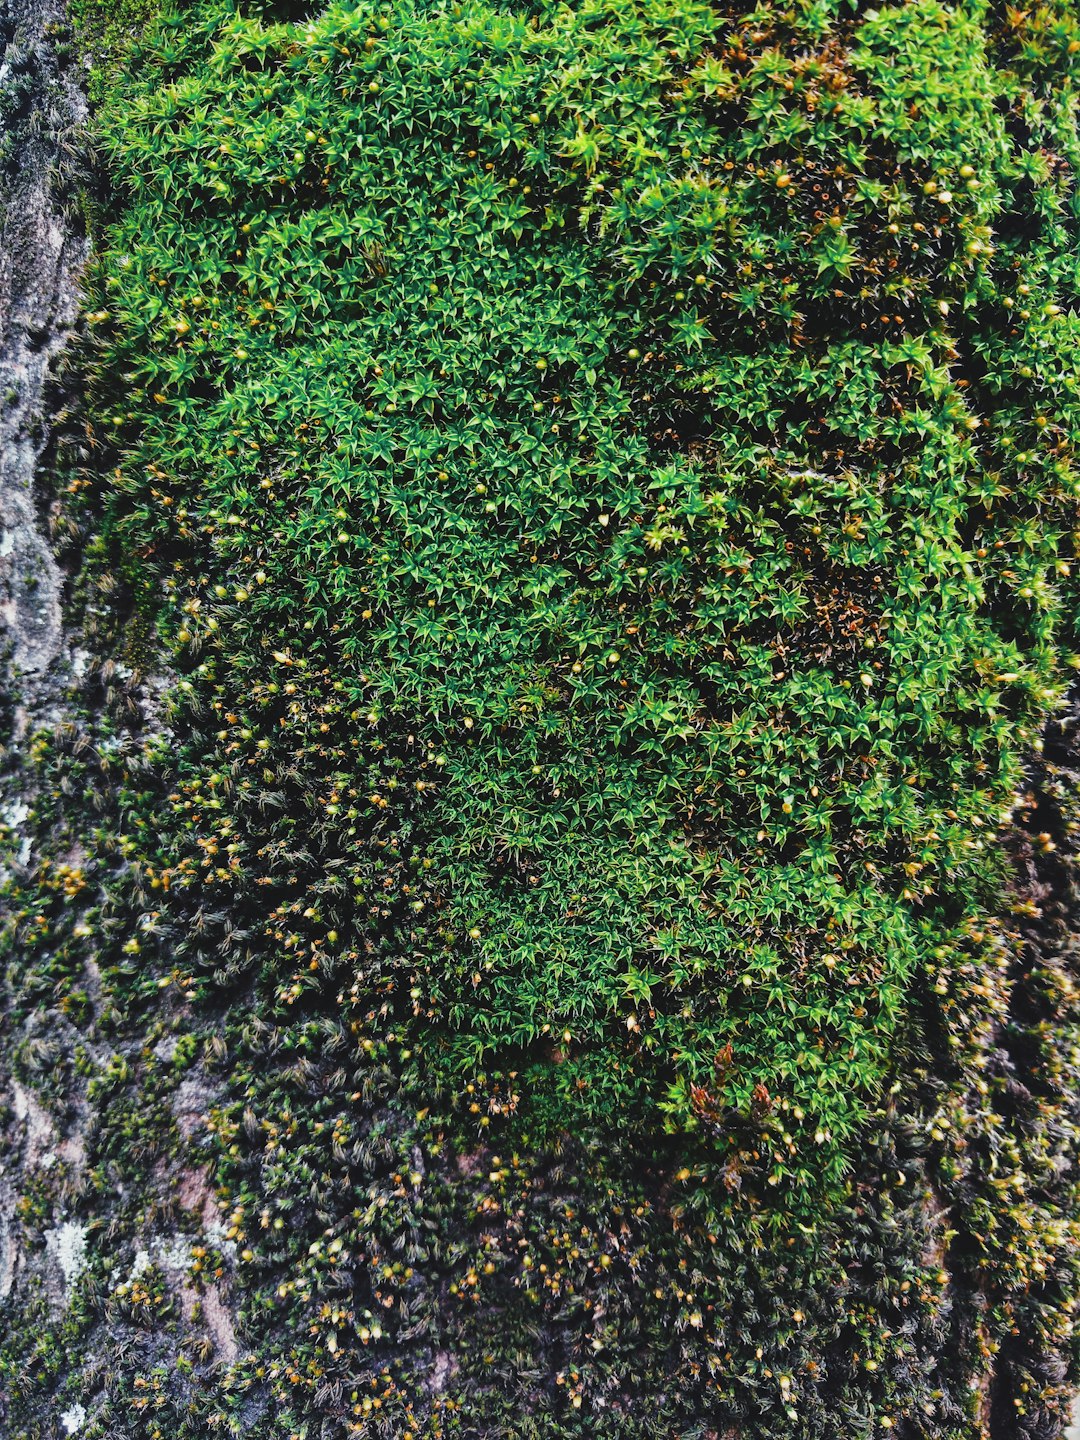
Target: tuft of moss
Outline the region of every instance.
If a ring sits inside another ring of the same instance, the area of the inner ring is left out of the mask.
[[[928,1],[854,16],[843,7],[737,15],[681,2],[541,8],[517,16],[483,6],[334,7],[305,23],[204,3],[166,20],[101,119],[122,206],[104,240],[101,308],[88,316],[105,354],[94,397],[100,441],[116,459],[103,501],[118,560],[153,609],[179,669],[176,730],[214,715],[213,753],[180,743],[167,851],[154,858],[171,900],[245,916],[244,967],[287,1007],[342,973],[359,1022],[375,993],[395,1044],[452,1087],[511,1069],[531,1134],[635,1116],[702,1134],[788,1191],[838,1179],[859,1121],[880,1090],[909,984],[933,960],[981,964],[1000,877],[993,841],[1041,726],[1061,700],[1070,665],[1076,425],[1069,23],[1046,42],[1063,84],[1047,92],[1012,31]]]
[[[124,70],[130,60],[135,43],[144,30],[153,23],[162,9],[160,0],[70,0],[66,13],[86,70],[85,87],[87,98],[93,108],[101,105],[121,81]]]

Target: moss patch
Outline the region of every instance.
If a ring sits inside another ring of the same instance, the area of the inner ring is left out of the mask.
[[[275,1436],[834,1436],[839,1415],[854,1436],[1043,1437],[1064,1412],[1076,1260],[1076,1001],[1063,934],[1072,922],[1074,778],[1059,744],[1019,825],[1006,819],[1073,670],[1077,517],[1075,22],[1050,8],[998,22],[976,7],[761,7],[751,16],[690,4],[334,6],[322,13],[206,1],[162,20],[117,73],[99,119],[116,189],[86,315],[87,431],[72,449],[69,517],[87,531],[86,612],[111,655],[134,613],[140,660],[154,631],[176,680],[160,706],[109,658],[90,729],[41,738],[39,823],[53,854],[17,895],[7,966],[26,1014],[56,1003],[75,1029],[101,1027],[117,1058],[83,1064],[104,1122],[91,1145],[89,1211],[117,1180],[134,1190],[109,1232],[128,1246],[199,1173],[223,1224],[186,1272],[210,1313],[228,1284],[238,1304],[236,1351],[192,1342],[180,1292],[153,1266],[136,1290],[96,1242],[87,1303],[116,1367],[97,1387],[102,1434],[203,1436],[211,1425]],[[213,1097],[190,1135],[183,1086]],[[90,874],[67,852],[95,830]]]

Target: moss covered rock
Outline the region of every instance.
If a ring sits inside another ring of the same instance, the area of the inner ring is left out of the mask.
[[[114,197],[101,227],[83,348],[85,434],[61,463],[83,542],[84,621],[99,661],[171,670],[165,711],[102,692],[88,728],[113,746],[90,874],[75,886],[65,846],[87,833],[95,761],[69,736],[42,741],[41,865],[16,914],[12,984],[28,1015],[59,993],[75,1025],[105,1026],[120,1062],[86,1059],[95,1101],[117,1107],[94,1141],[88,1214],[113,1174],[139,1189],[149,1155],[161,1157],[163,1183],[221,1201],[225,1237],[155,1289],[97,1259],[86,1327],[191,1328],[198,1285],[232,1283],[236,1328],[183,1384],[118,1361],[100,1433],[201,1435],[212,1421],[268,1435],[557,1435],[1051,1437],[1062,1428],[1075,1280],[1075,990],[1070,971],[1072,778],[1059,715],[1075,663],[1078,389],[1076,19],[1070,7],[762,5],[751,14],[679,0],[553,5],[240,5],[201,0],[152,26],[96,118]],[[136,1247],[147,1220],[142,1201],[114,1228]],[[104,990],[74,1002],[88,956]]]

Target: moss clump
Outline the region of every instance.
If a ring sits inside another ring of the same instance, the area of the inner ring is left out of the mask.
[[[158,884],[245,923],[244,959],[285,1006],[339,972],[360,1015],[377,993],[388,1031],[451,1086],[494,1070],[518,1072],[513,1103],[540,1129],[655,1114],[765,1168],[786,1191],[840,1174],[855,1126],[880,1087],[908,985],[929,963],[978,964],[998,877],[992,841],[1043,719],[1060,700],[1067,668],[1076,480],[1070,24],[1028,38],[930,2],[851,16],[844,7],[737,15],[685,3],[495,11],[483,6],[335,7],[303,26],[218,4],[195,5],[162,26],[103,121],[124,206],[106,238],[102,308],[92,314],[107,356],[95,403],[118,464],[106,504],[117,553],[153,607],[182,670],[180,732],[202,708],[220,717],[216,756],[180,749],[168,847],[154,858]]]
[[[156,19],[162,8],[159,0],[72,0],[66,8],[77,46],[87,67],[86,84],[87,97],[93,107],[99,106],[119,83],[138,37]]]

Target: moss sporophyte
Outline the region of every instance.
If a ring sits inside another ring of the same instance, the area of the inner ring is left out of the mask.
[[[481,1358],[507,1378],[529,1369],[492,1317],[575,1326],[534,1433],[643,1435],[616,1371],[639,1356],[673,1435],[716,1414],[742,1434],[822,1435],[849,1413],[854,1434],[984,1435],[978,1377],[1026,1304],[1044,1334],[1065,1334],[1074,1236],[1054,1180],[1067,1172],[1072,990],[1049,958],[1031,982],[1001,835],[1074,668],[1078,483],[1075,18],[1068,5],[1003,16],[978,5],[760,5],[752,14],[680,0],[493,8],[485,3],[300,6],[196,0],[147,30],[95,119],[116,197],[102,232],[86,319],[90,438],[73,507],[103,536],[87,570],[120,578],[172,667],[168,741],[124,780],[124,858],[104,943],[126,993],[181,995],[226,1047],[215,1178],[237,1208],[236,1244],[275,1284],[250,1291],[253,1334],[287,1317],[307,1338],[270,1381],[289,1415],[340,1404],[340,1434],[505,1434]],[[916,1365],[951,1324],[951,1237],[986,1319],[957,1338],[956,1372],[931,1385]],[[1021,1426],[1061,1405],[1017,1341]],[[392,1344],[432,1360],[426,1390],[362,1358]],[[1048,1083],[1006,1102],[1002,1036]],[[598,1160],[591,1141],[629,1135],[651,1158]],[[439,1338],[473,1325],[460,1387]],[[585,1151],[573,1180],[550,1155],[571,1134]],[[925,1217],[950,1213],[949,1241]]]

